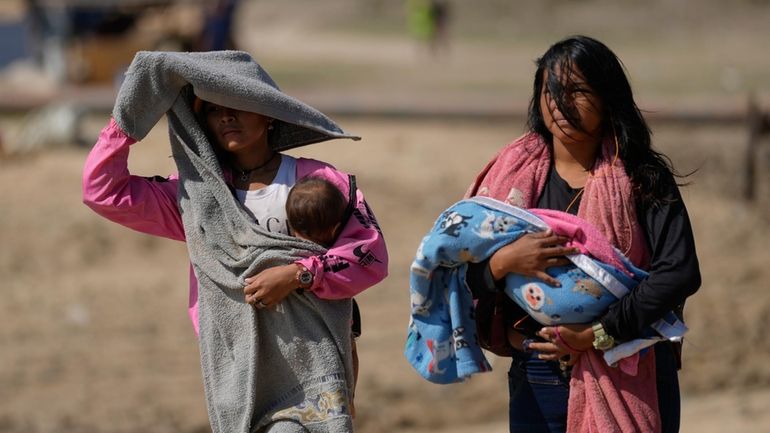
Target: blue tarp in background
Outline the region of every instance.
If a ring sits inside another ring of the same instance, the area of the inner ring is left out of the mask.
[[[0,68],[4,68],[12,62],[30,56],[30,44],[27,26],[24,21],[0,21]]]

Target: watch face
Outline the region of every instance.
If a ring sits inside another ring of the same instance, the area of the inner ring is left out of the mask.
[[[312,284],[313,280],[313,275],[311,272],[307,271],[302,271],[299,276],[299,283],[305,286]]]

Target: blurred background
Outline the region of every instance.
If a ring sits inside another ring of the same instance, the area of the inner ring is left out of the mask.
[[[208,429],[196,341],[187,317],[187,263],[185,245],[135,233],[100,219],[80,203],[80,173],[87,153],[108,118],[122,75],[137,50],[201,50],[235,48],[251,52],[286,92],[326,112],[346,129],[364,137],[361,142],[335,141],[293,150],[291,154],[322,159],[356,176],[383,228],[391,255],[390,277],[357,298],[363,313],[363,335],[359,341],[361,373],[356,399],[358,432],[507,432],[507,361],[490,356],[495,371],[449,387],[429,384],[414,372],[401,355],[409,316],[408,268],[417,245],[440,212],[461,197],[468,184],[494,153],[523,132],[534,72],[533,61],[556,41],[571,34],[584,33],[604,41],[624,62],[640,107],[651,123],[655,147],[669,155],[681,173],[692,173],[682,191],[693,223],[704,280],[701,290],[688,301],[685,314],[690,330],[684,348],[682,432],[770,431],[770,340],[765,334],[770,322],[770,141],[768,130],[770,106],[770,0],[634,0],[447,1],[322,0],[187,0],[1,0],[0,5],[0,351],[0,432],[206,433]],[[137,175],[174,173],[164,121],[132,149],[130,168]]]

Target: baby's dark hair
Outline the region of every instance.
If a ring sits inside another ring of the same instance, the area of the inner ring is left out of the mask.
[[[298,180],[290,191],[286,203],[286,211],[289,225],[296,236],[310,240],[325,247],[330,247],[336,239],[342,226],[347,204],[345,197],[339,189],[329,181],[315,177],[308,177]]]

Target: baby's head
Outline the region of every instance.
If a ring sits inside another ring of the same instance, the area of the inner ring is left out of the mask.
[[[340,190],[329,181],[315,177],[308,177],[298,180],[290,191],[286,203],[286,210],[288,222],[293,234],[297,237],[312,241],[325,247],[330,247],[336,239],[342,226],[342,222],[347,206],[345,198]]]

